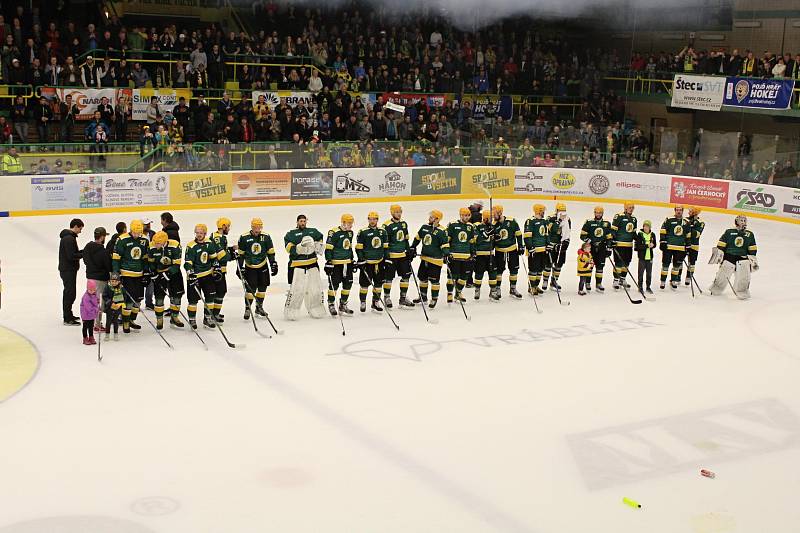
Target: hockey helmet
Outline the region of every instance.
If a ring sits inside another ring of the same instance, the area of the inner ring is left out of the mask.
[[[341,223],[343,224],[348,223],[352,223],[354,222],[354,218],[352,214],[346,213],[341,215]]]
[[[598,214],[602,216],[604,213],[604,208],[601,206],[596,206],[594,209],[594,215],[597,216]]]
[[[251,229],[262,228],[263,228],[263,222],[261,218],[256,217],[252,219],[251,220]]]
[[[545,206],[542,204],[534,204],[533,207],[533,211],[535,215],[539,216],[543,216],[545,213]]]
[[[492,208],[492,213],[496,216],[502,216],[504,211],[504,210],[503,206],[499,204],[495,204]]]
[[[223,229],[224,225],[230,228],[231,224],[231,220],[225,217],[221,217],[217,220],[216,225],[217,223],[217,229]]]
[[[491,219],[491,213],[487,212],[482,212],[482,220],[484,223],[488,223]]]
[[[166,232],[162,231],[158,231],[160,232],[156,232],[152,238],[152,244],[156,246],[160,246],[166,244],[168,240],[168,236]]]
[[[442,220],[444,214],[440,211],[435,209],[430,212],[430,216],[434,218],[438,221]]]
[[[144,226],[141,220],[137,219],[136,219],[131,222],[130,227],[130,232],[133,233],[141,234],[144,230]]]
[[[566,206],[563,202],[560,202],[556,204],[555,208],[557,212],[562,211],[566,211],[567,207]]]
[[[690,206],[689,209],[689,215],[690,217],[694,217],[699,216],[700,212],[701,214],[701,210],[699,207],[695,206]]]
[[[468,209],[470,208],[463,207],[459,209],[459,216],[461,216],[466,215],[471,216],[471,211]]]
[[[624,202],[624,211],[626,211],[626,213],[629,209],[633,209],[635,206],[633,202],[631,201],[628,201]]]
[[[390,207],[390,214],[393,215],[398,214],[398,215],[402,214],[402,207],[398,204],[392,204]]]
[[[370,211],[367,216],[368,220],[371,219],[379,219],[379,214],[375,211]]]

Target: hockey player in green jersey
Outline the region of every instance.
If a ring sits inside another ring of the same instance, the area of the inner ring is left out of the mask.
[[[594,209],[594,215],[592,219],[586,220],[582,227],[580,235],[582,241],[590,240],[591,246],[591,255],[593,259],[595,283],[598,291],[605,291],[602,283],[604,266],[610,252],[609,248],[611,239],[611,230],[610,223],[603,219],[604,212],[604,208],[597,205]],[[585,291],[591,291],[590,280],[586,279]]]
[[[667,275],[670,274],[670,284],[672,289],[677,289],[680,281],[690,228],[688,221],[683,218],[684,207],[679,205],[674,207],[674,216],[665,220],[660,230],[660,248],[662,252],[662,264],[660,276],[660,288],[665,289]],[[672,263],[671,273],[669,270]]]
[[[164,305],[165,297],[169,296],[170,308],[170,324],[174,327],[180,328],[184,326],[180,318],[179,312],[184,289],[183,279],[181,271],[182,257],[182,250],[178,241],[168,239],[166,232],[160,231],[155,233],[151,241],[147,256],[149,273],[154,282],[154,290],[156,321],[156,326],[159,330],[163,328]]]
[[[216,283],[213,275],[221,275],[219,264],[217,259],[219,251],[215,243],[207,238],[207,225],[198,223],[195,227],[195,238],[187,244],[184,256],[184,268],[187,273],[187,294],[189,323],[193,330],[197,328],[196,318],[197,308],[201,293],[205,301],[203,325],[209,328],[214,328],[216,324],[214,315],[216,314]]]
[[[245,286],[245,305],[244,320],[251,320],[251,307],[254,300],[256,304],[255,312],[256,316],[267,317],[266,312],[263,308],[263,304],[270,281],[278,272],[278,264],[275,257],[275,249],[270,235],[263,231],[263,222],[261,218],[252,218],[251,223],[251,230],[239,237],[237,248],[238,275],[243,276],[243,282]]]
[[[319,268],[317,256],[322,254],[325,248],[323,241],[324,237],[316,228],[308,227],[306,215],[298,215],[296,228],[287,232],[284,238],[285,247],[290,259],[290,271],[291,277],[290,288],[284,310],[285,317],[289,320],[297,320],[300,309],[304,302],[309,315],[315,318],[323,318],[325,314]]]
[[[743,215],[738,215],[735,219],[735,227],[727,230],[723,233],[713,251],[709,264],[720,264],[719,269],[714,281],[709,290],[711,295],[719,295],[723,293],[729,281],[731,274],[734,274],[733,290],[739,299],[746,299],[750,298],[749,290],[751,271],[757,271],[759,267],[756,255],[758,251],[754,235],[747,227],[747,218]]]
[[[400,297],[399,304],[401,308],[410,308],[414,306],[407,296],[412,269],[412,262],[417,252],[409,246],[409,231],[407,223],[402,218],[402,207],[395,204],[390,206],[391,218],[382,224],[387,236],[387,251],[384,261],[384,273],[385,277],[383,285],[385,307],[392,308],[391,293],[392,283],[395,275],[400,276]]]
[[[542,277],[542,273],[547,263],[546,257],[548,240],[550,229],[550,223],[544,218],[545,210],[545,206],[541,204],[535,204],[533,207],[534,216],[526,220],[524,228],[523,238],[528,257],[528,279],[529,293],[537,295],[543,292],[539,287],[539,283]]]
[[[373,211],[367,215],[368,226],[358,231],[356,244],[357,266],[359,273],[359,287],[360,311],[365,313],[367,305],[366,301],[370,286],[372,286],[372,310],[380,313],[383,309],[380,304],[382,286],[385,278],[383,271],[384,258],[388,253],[388,237],[385,229],[378,225],[379,216],[377,212]]]
[[[615,215],[611,224],[611,235],[613,259],[615,265],[613,286],[617,291],[623,284],[626,288],[630,287],[626,279],[630,264],[632,260],[635,236],[637,231],[638,223],[636,218],[633,214],[635,206],[632,201],[624,202],[624,211]]]
[[[444,262],[444,257],[449,251],[449,245],[446,231],[439,223],[443,216],[440,210],[431,210],[429,217],[429,222],[421,227],[414,238],[410,248],[415,250],[418,245],[422,243],[418,273],[420,288],[420,298],[414,302],[424,305],[428,300],[428,286],[431,290],[430,308],[435,308],[438,299],[442,266]]]
[[[495,204],[492,209],[494,228],[494,240],[495,250],[494,254],[496,273],[497,296],[499,299],[503,273],[507,265],[509,272],[510,295],[516,298],[522,298],[516,287],[519,268],[519,257],[525,253],[523,244],[522,231],[514,218],[503,216],[503,207]]]
[[[135,321],[139,312],[141,301],[144,296],[144,284],[143,276],[147,269],[147,252],[149,248],[148,238],[143,234],[144,228],[142,221],[137,219],[131,222],[129,233],[121,234],[116,242],[112,256],[112,271],[120,273],[122,281],[123,292],[125,296],[125,304],[122,311],[123,332],[128,334],[132,330],[137,331],[142,328]]]
[[[475,257],[475,247],[476,243],[475,228],[470,221],[471,215],[469,208],[460,208],[459,215],[459,220],[449,223],[446,229],[449,245],[448,253],[443,257],[448,268],[447,289],[447,303],[453,302],[454,298],[462,302],[466,301],[462,294],[471,273],[469,266]]]
[[[218,252],[217,260],[219,264],[219,271],[214,274],[215,292],[215,303],[214,301],[217,322],[221,323],[224,322],[224,315],[221,313],[224,297],[227,293],[227,265],[230,260],[234,259],[235,249],[235,245],[229,248],[228,241],[228,236],[231,226],[231,220],[225,217],[222,217],[217,220],[217,231],[211,235],[211,240],[217,246]]]
[[[487,211],[482,213],[482,221],[476,225],[476,256],[474,262],[474,279],[475,289],[474,300],[480,299],[480,293],[483,282],[484,275],[488,275],[488,281],[490,289],[489,297],[493,301],[497,301],[499,297],[496,285],[496,273],[493,256],[494,248],[494,226],[491,219],[491,213]]]
[[[688,236],[686,261],[688,265],[685,283],[687,286],[691,284],[691,278],[694,276],[695,268],[700,248],[700,239],[705,227],[705,222],[699,219],[701,209],[695,206],[690,206],[688,219],[690,236]]]
[[[354,234],[352,230],[354,218],[351,214],[342,214],[341,219],[341,224],[328,231],[324,252],[325,262],[324,268],[328,281],[328,312],[333,316],[337,316],[337,310],[335,304],[337,291],[341,284],[341,290],[338,311],[344,316],[352,315],[353,311],[348,308],[347,304],[354,277],[353,248],[353,240]]]
[[[558,282],[562,268],[566,260],[566,253],[569,247],[571,227],[571,221],[568,216],[566,210],[566,205],[560,202],[556,204],[556,213],[547,219],[550,229],[549,228],[546,260],[547,262],[543,274],[542,289],[547,291],[548,285],[548,278],[552,269],[552,280],[551,289],[556,291],[562,289]]]

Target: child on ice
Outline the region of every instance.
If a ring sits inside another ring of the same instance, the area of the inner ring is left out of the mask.
[[[591,241],[586,240],[578,251],[577,268],[579,279],[579,286],[578,295],[586,295],[588,290],[591,290],[590,286],[592,270],[594,266],[593,259],[591,253]]]
[[[82,323],[83,345],[92,345],[96,344],[93,333],[95,320],[97,319],[99,314],[100,302],[97,293],[96,281],[91,279],[87,281],[87,289],[81,300],[80,307],[80,312]]]
[[[119,340],[118,332],[119,326],[119,320],[124,302],[124,296],[120,279],[120,274],[116,272],[112,272],[108,283],[104,291],[103,299],[105,304],[106,322],[103,340],[108,340],[113,326],[113,341]]]
[[[653,294],[651,289],[652,267],[654,256],[654,251],[657,245],[656,235],[651,231],[651,223],[648,219],[643,222],[642,230],[637,233],[635,237],[635,249],[638,254],[638,285],[642,293]],[[644,274],[646,274],[646,286],[644,282],[645,280]]]

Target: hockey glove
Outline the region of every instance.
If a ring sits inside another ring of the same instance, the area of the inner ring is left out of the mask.
[[[196,274],[192,271],[187,271],[187,284],[190,286],[195,286],[197,283],[197,278]]]
[[[748,255],[747,258],[749,260],[750,264],[752,270],[755,271],[759,270],[759,267],[758,262],[756,256],[752,255]]]
[[[659,246],[661,251],[664,252],[668,251],[667,250],[667,245],[666,241],[663,241],[663,239]]]
[[[222,279],[223,275],[221,268],[221,267],[218,262],[213,263],[212,272],[212,277],[214,281],[218,281]]]
[[[409,261],[413,260],[417,255],[417,253],[416,248],[411,248],[411,247],[406,251],[406,256]]]
[[[333,274],[334,266],[331,262],[326,262],[324,266],[324,270],[327,276],[331,276]]]
[[[443,257],[443,263],[446,264],[450,264],[451,260],[451,255],[449,254],[444,254]]]

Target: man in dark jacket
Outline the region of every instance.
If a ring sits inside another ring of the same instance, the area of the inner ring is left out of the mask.
[[[179,233],[179,228],[178,224],[174,221],[173,216],[170,212],[164,212],[161,215],[162,232],[163,230],[167,234],[168,238],[176,241],[180,242]]]
[[[87,280],[96,280],[97,294],[102,296],[109,278],[112,265],[111,257],[107,252],[104,245],[107,234],[105,227],[97,227],[94,231],[94,240],[86,245],[82,253],[82,257],[86,268],[86,276]],[[101,317],[98,316],[95,323],[95,329],[99,328],[102,323]],[[101,305],[100,309],[104,309],[104,305]]]
[[[59,256],[58,270],[64,286],[62,300],[63,321],[64,325],[78,326],[82,323],[72,312],[72,306],[76,298],[76,289],[77,273],[79,269],[79,262],[82,256],[77,243],[77,238],[85,224],[78,218],[71,220],[69,229],[65,229],[60,233]]]

